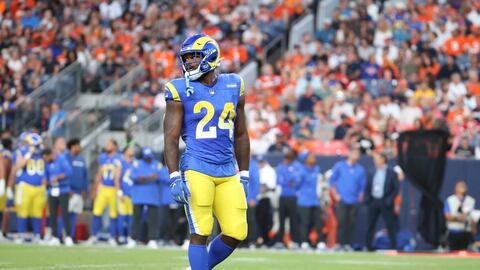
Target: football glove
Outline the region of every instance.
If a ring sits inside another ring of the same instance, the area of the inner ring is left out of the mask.
[[[184,204],[188,204],[190,196],[190,192],[187,183],[181,178],[180,173],[177,171],[170,174],[171,183],[172,182],[170,186],[172,196],[177,203]]]
[[[248,196],[249,178],[249,171],[241,171],[240,174],[240,181],[243,186],[244,192],[245,192],[245,196]]]

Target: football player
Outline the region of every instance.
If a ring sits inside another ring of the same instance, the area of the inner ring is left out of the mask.
[[[0,230],[0,241],[4,237],[3,233],[7,233],[8,223],[8,218],[9,206],[7,206],[7,180],[9,177],[11,171],[12,161],[12,142],[9,138],[2,139],[0,154],[0,220],[1,225]]]
[[[228,257],[247,235],[247,220],[246,216],[247,206],[246,196],[249,178],[249,156],[250,148],[244,109],[245,100],[244,81],[238,74],[219,74],[218,69],[221,59],[220,48],[215,40],[205,34],[196,34],[186,39],[181,46],[179,56],[185,77],[173,80],[166,84],[165,95],[167,106],[164,121],[165,160],[170,174],[172,195],[176,201],[183,204],[188,218],[191,235],[188,253],[191,269],[196,270],[212,269]],[[214,213],[223,232],[211,242],[209,251],[207,251],[207,238],[211,234],[214,220]],[[179,163],[179,141],[180,136],[187,145]],[[240,169],[240,175],[236,174]]]
[[[41,219],[46,203],[46,188],[47,182],[45,172],[45,164],[41,153],[43,146],[41,136],[35,133],[23,134],[20,139],[22,143],[19,148],[15,153],[13,159],[14,166],[13,171],[15,175],[15,205],[17,212],[17,228],[19,236],[16,240],[17,244],[25,241],[25,234],[27,227],[27,219],[30,218],[32,222],[34,234],[33,243],[40,243],[41,223]],[[9,185],[8,194],[13,186]]]
[[[121,184],[120,184],[122,196],[119,198],[118,219],[117,229],[119,237],[119,242],[123,244],[127,238],[129,242],[133,241],[131,238],[132,220],[133,210],[133,206],[131,198],[131,191],[133,183],[131,177],[131,167],[134,159],[135,151],[133,146],[129,146],[123,150],[123,156],[121,160],[122,164],[121,175]]]
[[[116,246],[116,235],[118,210],[117,205],[118,199],[123,196],[123,192],[120,189],[120,179],[122,167],[121,160],[121,156],[117,151],[118,147],[117,142],[113,139],[109,139],[106,144],[105,148],[105,152],[100,155],[98,159],[99,168],[95,179],[95,183],[92,192],[92,197],[94,200],[93,207],[92,236],[87,243],[95,243],[98,239],[98,233],[101,228],[101,216],[108,205],[109,210],[110,224],[109,230],[110,236],[108,241],[111,246]]]

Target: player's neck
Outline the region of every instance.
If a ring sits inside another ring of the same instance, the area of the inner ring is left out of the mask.
[[[218,77],[218,76],[217,72],[213,71],[211,71],[200,78],[199,82],[207,86],[212,86],[216,84]]]

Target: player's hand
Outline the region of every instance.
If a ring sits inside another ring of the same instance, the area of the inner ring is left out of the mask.
[[[177,203],[184,204],[188,204],[190,196],[191,195],[187,184],[181,177],[179,172],[172,172],[174,173],[170,174],[170,178],[172,182],[170,186],[172,196]]]
[[[240,174],[240,182],[242,183],[245,194],[245,196],[248,196],[249,177],[249,172],[247,171],[241,171]]]

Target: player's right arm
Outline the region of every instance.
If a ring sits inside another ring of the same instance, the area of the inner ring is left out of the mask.
[[[179,170],[179,141],[181,134],[183,124],[184,112],[184,108],[177,91],[174,86],[169,83],[166,88],[165,95],[167,103],[165,116],[164,119],[164,159],[167,166],[172,184],[170,186],[172,195],[175,201],[182,204],[188,204],[190,192],[186,183],[181,177]]]

